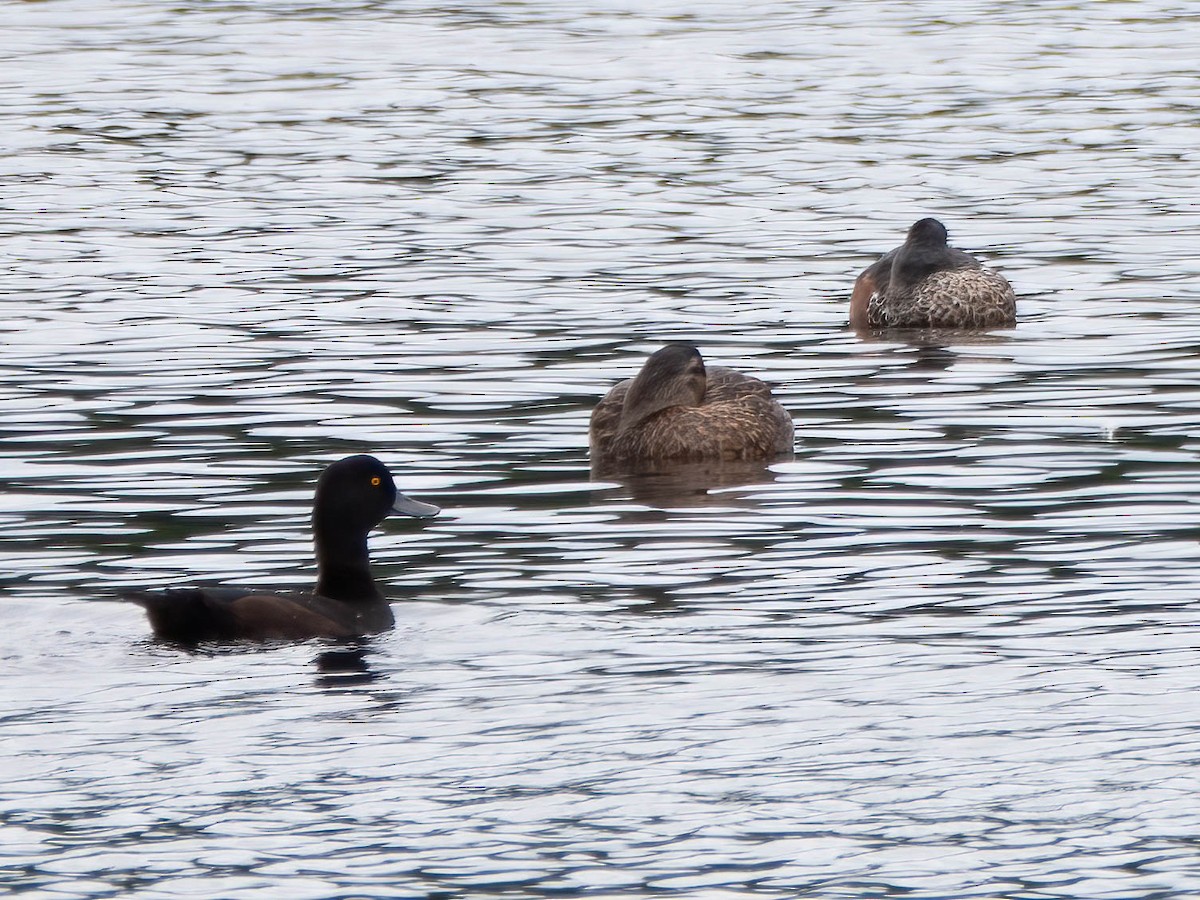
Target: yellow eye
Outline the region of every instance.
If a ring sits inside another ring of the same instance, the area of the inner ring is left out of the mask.
[[[372,486],[379,486],[381,483],[381,478],[377,476],[371,478],[371,482]]]

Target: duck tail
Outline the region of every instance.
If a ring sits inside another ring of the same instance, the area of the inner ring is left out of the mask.
[[[217,612],[212,605],[206,602],[202,591],[195,589],[174,589],[165,591],[128,591],[121,594],[121,599],[137,604],[145,610],[155,636],[165,640],[191,644],[201,641],[219,639],[223,633]]]

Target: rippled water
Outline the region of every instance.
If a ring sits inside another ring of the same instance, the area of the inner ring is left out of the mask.
[[[58,896],[393,897],[651,897],[1176,898],[1200,894],[1198,507],[1200,503],[1200,210],[1195,203],[1200,43],[1195,11],[1183,3],[623,3],[182,2],[171,5],[53,0],[0,6],[0,91],[7,117],[0,163],[0,225],[6,256],[0,366],[0,538],[3,542],[0,886]],[[397,629],[350,650],[313,644],[189,653],[151,642],[139,610],[109,601],[120,587],[208,582],[301,586],[312,578],[306,523],[314,475],[327,460],[369,450],[387,461],[404,489],[447,510],[432,523],[390,522],[372,539],[377,574],[396,598]],[[587,469],[586,416],[603,392],[666,339],[694,339],[708,358],[767,378],[797,420],[797,456],[769,468],[601,482]],[[928,214],[1010,277],[1019,292],[1019,328],[975,339],[861,341],[844,327],[853,276]]]

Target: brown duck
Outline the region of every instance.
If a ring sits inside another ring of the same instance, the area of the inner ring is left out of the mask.
[[[1015,295],[1009,282],[997,272],[981,265],[972,255],[948,246],[946,227],[936,219],[925,218],[916,222],[909,230],[904,244],[888,253],[857,277],[850,303],[850,326],[858,331],[885,328],[985,328],[1015,325]]]
[[[723,367],[706,367],[697,348],[687,343],[670,343],[650,356],[637,376],[615,385],[593,411],[590,423],[590,449],[593,465],[669,461],[736,460],[765,460],[793,450],[794,429],[790,415],[772,396],[769,388],[763,381]]]

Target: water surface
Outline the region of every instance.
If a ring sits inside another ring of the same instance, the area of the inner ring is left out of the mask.
[[[3,542],[0,885],[53,896],[548,897],[1176,898],[1200,893],[1197,603],[1200,391],[1200,218],[1194,200],[1200,31],[1183,3],[655,3],[175,3],[53,1],[0,7],[0,89],[8,125],[0,162],[0,226],[8,262],[0,297],[0,538]],[[396,600],[397,628],[351,649],[312,644],[186,652],[151,642],[140,611],[110,601],[120,587],[209,583],[303,586],[312,580],[307,521],[313,478],[327,461],[358,451],[379,454],[405,490],[446,510],[432,523],[390,522],[372,539],[377,576]],[[760,470],[597,481],[587,467],[586,418],[597,399],[665,340],[769,380],[798,423],[796,457]],[[925,214],[945,220],[955,242],[1006,272],[1020,294],[1018,328],[971,339],[861,341],[844,327],[852,278]]]

